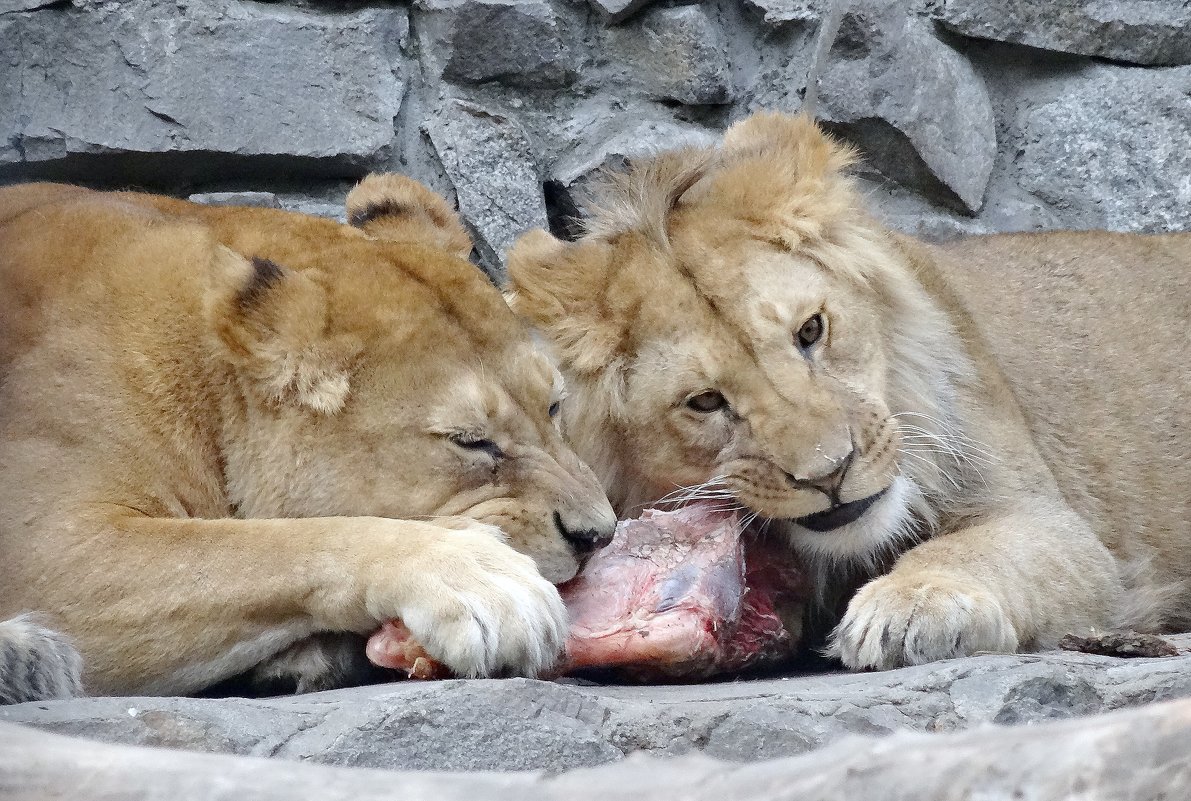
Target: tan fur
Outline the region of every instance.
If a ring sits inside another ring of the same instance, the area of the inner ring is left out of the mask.
[[[460,223],[440,199],[405,178],[370,179],[351,197],[352,212],[392,201],[364,230],[276,210],[203,207],[156,196],[100,193],[66,186],[34,185],[0,189],[0,617],[35,609],[75,640],[85,658],[85,687],[96,694],[193,692],[285,652],[282,662],[326,665],[299,646],[318,632],[368,632],[384,619],[401,618],[434,655],[463,675],[536,672],[556,659],[565,631],[565,610],[552,584],[572,577],[580,562],[573,541],[608,537],[615,519],[595,477],[564,444],[549,411],[558,394],[557,374],[484,276],[461,258]]]
[[[511,301],[559,350],[571,395],[563,424],[581,457],[593,465],[621,514],[663,498],[730,497],[770,520],[827,580],[848,565],[880,573],[854,596],[834,635],[833,650],[851,667],[887,667],[982,651],[1006,651],[1048,645],[1068,631],[1122,624],[1154,629],[1191,624],[1191,417],[1184,397],[1191,373],[1181,355],[1191,320],[1191,237],[1072,233],[975,238],[937,249],[888,232],[867,216],[843,172],[852,156],[803,118],[763,113],[732,127],[720,148],[665,154],[611,180],[587,235],[571,245],[537,231],[521,239],[510,256]],[[838,487],[843,504],[886,491],[859,519],[830,531],[813,531],[796,522],[832,504],[817,482],[854,446],[856,452]],[[798,330],[816,312],[828,319],[824,339],[806,353],[794,345]],[[686,407],[686,399],[711,388],[725,395],[731,408],[707,414]]]

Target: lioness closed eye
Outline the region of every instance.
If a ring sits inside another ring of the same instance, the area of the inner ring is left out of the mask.
[[[293,672],[300,688],[312,689],[349,681],[334,646],[400,617],[430,652],[459,675],[532,674],[555,661],[565,634],[565,611],[553,585],[574,576],[583,557],[610,537],[615,519],[596,478],[562,442],[554,417],[562,388],[559,378],[492,286],[465,259],[472,244],[446,202],[410,180],[387,176],[368,178],[347,199],[354,228],[275,210],[208,208],[155,196],[99,193],[65,186],[31,185],[0,190],[0,615],[39,612],[43,623],[72,637],[83,656],[85,688],[98,693],[188,693],[255,667],[269,677]],[[63,641],[23,616],[0,626],[0,697],[13,701],[77,690],[77,662]],[[363,638],[348,640],[348,650],[363,662]]]
[[[558,347],[571,394],[563,424],[580,455],[593,466],[621,513],[690,486],[689,497],[730,492],[786,536],[828,584],[859,568],[870,578],[850,600],[830,647],[851,668],[885,668],[972,653],[1047,646],[1066,632],[1119,624],[1152,630],[1191,624],[1191,407],[1185,398],[1191,375],[1184,353],[1191,320],[1191,236],[1063,233],[973,238],[934,248],[885,230],[865,214],[843,171],[852,157],[805,119],[763,113],[731,128],[719,148],[682,150],[640,162],[608,184],[583,238],[567,244],[539,231],[523,237],[511,255],[512,303]]]

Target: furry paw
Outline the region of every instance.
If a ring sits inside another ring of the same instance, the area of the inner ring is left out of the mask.
[[[82,660],[78,652],[65,636],[37,624],[32,617],[27,615],[0,622],[0,705],[44,700],[69,698],[83,695],[81,676],[82,672]]]
[[[1015,652],[1018,646],[1018,638],[1012,623],[995,597],[981,587],[944,576],[913,579],[894,574],[869,582],[853,598],[842,621],[833,633],[828,651],[851,669],[886,669],[968,655],[978,652]]]
[[[493,527],[473,522],[464,528],[452,527],[412,565],[408,565],[392,586],[407,588],[397,609],[388,609],[370,601],[368,611],[379,620],[399,618],[430,655],[460,677],[508,675],[534,676],[553,665],[561,654],[568,627],[566,610],[556,588],[540,575],[533,560],[504,544],[502,532]]]

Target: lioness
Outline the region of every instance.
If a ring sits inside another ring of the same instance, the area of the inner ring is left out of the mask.
[[[156,196],[100,193],[67,186],[31,185],[0,189],[0,617],[34,611],[76,642],[84,658],[85,689],[96,694],[191,693],[273,659],[271,670],[296,672],[300,687],[314,689],[344,680],[323,632],[366,633],[388,618],[401,618],[432,655],[460,675],[533,674],[555,660],[566,632],[566,612],[553,585],[574,576],[584,556],[609,539],[616,520],[596,478],[564,444],[556,426],[561,380],[491,284],[465,259],[472,243],[446,202],[411,180],[384,175],[364,181],[347,199],[353,227],[276,210],[204,207]],[[71,691],[72,662],[65,646],[28,618],[0,626],[0,693],[10,701]],[[362,658],[363,640],[350,643]]]
[[[833,633],[830,648],[850,668],[887,668],[985,651],[1046,647],[1066,632],[1120,624],[1152,630],[1191,624],[1191,415],[1186,398],[1191,376],[1185,353],[1191,321],[1191,236],[1074,233],[981,237],[936,248],[887,231],[866,215],[844,171],[853,156],[805,119],[761,113],[730,128],[720,148],[681,150],[646,160],[611,181],[581,240],[566,244],[539,230],[524,237],[510,255],[511,301],[557,345],[571,393],[563,427],[579,453],[597,472],[621,514],[664,497],[731,497],[760,514],[832,583],[859,566],[862,584]]]

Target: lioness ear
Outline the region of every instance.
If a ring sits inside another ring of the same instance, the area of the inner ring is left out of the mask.
[[[371,174],[364,179],[347,195],[346,206],[349,223],[374,237],[423,244],[430,244],[467,259],[474,245],[461,220],[444,199],[419,182],[404,176],[393,174]]]
[[[216,335],[230,360],[269,402],[301,405],[327,415],[341,410],[349,393],[351,367],[362,349],[356,340],[348,335],[328,336],[326,291],[309,277],[264,258],[253,258],[249,263],[231,252],[225,277],[231,279],[208,300],[208,312]]]
[[[600,372],[613,361],[620,345],[621,333],[618,326],[600,316],[597,299],[602,296],[611,257],[611,245],[597,240],[583,240],[571,243],[558,239],[545,230],[537,229],[524,234],[516,241],[508,255],[509,290],[505,298],[517,314],[548,335],[565,362],[578,372]]]

